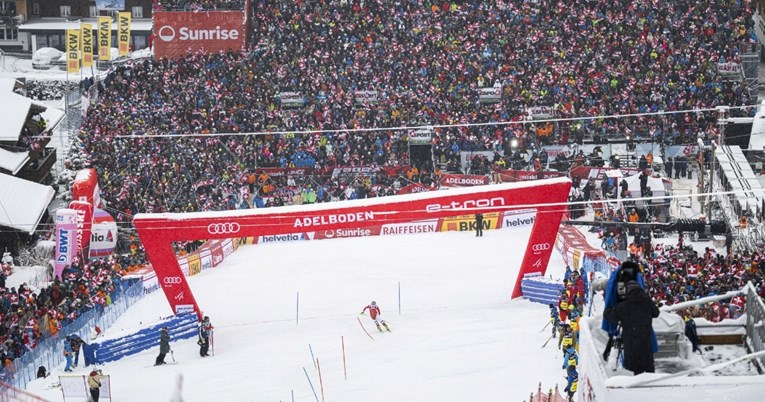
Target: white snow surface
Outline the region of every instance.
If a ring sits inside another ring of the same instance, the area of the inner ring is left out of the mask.
[[[177,365],[151,367],[159,347],[103,366],[104,372],[110,375],[114,401],[170,401],[178,375],[183,375],[183,401],[292,401],[316,401],[303,369],[307,371],[320,400],[343,402],[526,400],[541,380],[543,389],[565,384],[556,340],[541,348],[551,333],[549,327],[540,332],[549,319],[548,306],[510,298],[531,228],[486,231],[481,239],[468,232],[431,233],[419,235],[354,238],[244,246],[217,267],[188,279],[198,302],[215,327],[215,357],[200,358],[195,338],[171,343]],[[107,336],[131,333],[172,313],[163,292],[154,292],[132,307],[107,332]],[[60,389],[45,390],[64,369],[58,366],[50,378],[29,383],[28,390],[53,401],[63,401]],[[369,317],[358,314],[374,299],[390,324],[393,333],[378,333]],[[554,252],[548,272],[561,278],[564,266],[560,254]],[[311,349],[321,368],[321,380],[311,355]],[[342,341],[344,341],[347,380],[344,376]],[[366,335],[356,318],[360,319],[374,340]],[[84,374],[90,370],[78,367],[74,372]],[[402,308],[399,315],[399,282]]]

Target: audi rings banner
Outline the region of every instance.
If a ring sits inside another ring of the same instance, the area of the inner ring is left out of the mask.
[[[164,57],[172,58],[184,55],[189,51],[195,52],[201,50],[211,53],[230,50],[239,51],[245,44],[246,31],[243,11],[220,11],[186,12],[156,11],[153,14],[154,54],[156,59]]]
[[[488,214],[534,207],[537,213],[520,267],[507,267],[519,271],[511,297],[521,297],[520,281],[526,273],[546,271],[562,216],[566,211],[567,199],[571,185],[570,178],[562,178],[483,186],[456,188],[450,190],[330,203],[273,208],[213,212],[187,213],[137,214],[133,221],[167,299],[176,313],[192,305],[197,314],[202,314],[170,244],[175,241],[225,239],[268,236],[302,237],[307,233],[322,233],[324,237],[335,236],[353,237],[372,235],[377,225],[390,225],[425,220],[430,221],[461,215]],[[497,217],[492,224],[497,227]]]

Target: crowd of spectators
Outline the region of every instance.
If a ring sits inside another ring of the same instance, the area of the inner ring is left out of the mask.
[[[262,0],[253,2],[251,48],[244,52],[192,53],[176,59],[138,62],[115,68],[99,86],[99,100],[87,113],[80,136],[88,165],[96,167],[107,208],[122,222],[138,212],[178,212],[242,208],[371,197],[396,193],[393,186],[406,181],[431,181],[444,168],[462,169],[461,152],[495,151],[499,158],[473,161],[476,173],[487,174],[498,166],[533,168],[540,166],[539,144],[566,144],[588,133],[606,136],[621,134],[670,142],[695,142],[696,136],[715,137],[715,113],[682,114],[621,119],[584,119],[567,122],[531,124],[527,120],[529,107],[547,106],[560,118],[668,111],[750,103],[744,83],[719,78],[714,67],[717,62],[740,62],[740,47],[753,43],[751,1],[729,2],[594,1],[576,0],[550,5],[522,0],[449,2],[324,0],[288,2]],[[346,129],[483,123],[517,121],[513,124],[436,128],[432,134],[432,158],[411,159],[407,132],[394,130],[351,132]],[[328,175],[337,166],[375,166],[386,169],[365,175]],[[502,103],[479,103],[477,90],[493,86],[502,88]],[[281,107],[280,92],[300,92],[307,102],[300,108]],[[255,170],[262,167],[305,168],[301,175],[262,175]],[[378,91],[378,102],[358,104],[354,94],[360,90]],[[196,4],[223,6],[231,2],[161,1],[162,5],[173,8]],[[572,163],[559,159],[555,164],[566,170]],[[185,133],[233,135],[187,137]],[[579,155],[574,164],[597,159]],[[416,176],[388,174],[416,170]],[[309,135],[293,132],[323,130]]]
[[[3,375],[11,375],[14,369],[13,360],[34,349],[40,340],[57,336],[60,329],[77,318],[85,312],[94,308],[102,308],[111,303],[112,298],[121,291],[120,272],[116,257],[105,260],[96,260],[84,264],[77,261],[64,269],[61,279],[55,278],[50,285],[41,289],[34,290],[25,283],[17,287],[6,287],[5,280],[13,271],[12,264],[4,264],[0,277],[0,364]]]

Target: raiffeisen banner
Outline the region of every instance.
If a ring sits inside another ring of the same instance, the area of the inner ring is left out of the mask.
[[[153,15],[154,51],[155,59],[166,57],[171,58],[181,56],[190,51],[196,51],[202,49],[209,53],[231,50],[238,51],[244,46],[246,33],[243,11],[172,12],[155,11]]]

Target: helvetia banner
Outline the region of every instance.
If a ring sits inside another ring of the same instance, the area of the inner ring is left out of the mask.
[[[118,35],[118,53],[120,57],[125,56],[129,56],[130,50],[130,36],[131,16],[131,12],[119,12],[118,15],[117,33]]]
[[[80,73],[80,54],[81,36],[81,32],[78,28],[74,30],[67,30],[66,33],[67,71],[69,73]]]
[[[231,50],[237,51],[242,48],[245,38],[244,12],[240,11],[173,12],[155,11],[153,15],[154,51],[156,60],[163,57],[173,58],[184,55],[188,51],[195,51],[203,49],[209,53]]]
[[[93,38],[93,28],[91,24],[81,24],[82,46],[82,67],[89,67],[93,66],[93,49],[94,45]]]
[[[111,17],[106,16],[104,17],[98,17],[98,38],[99,56],[99,60],[104,61],[109,61],[111,53],[110,51],[111,47],[111,40],[112,31],[111,27],[112,23]]]
[[[111,255],[116,245],[118,237],[118,230],[117,225],[113,217],[106,211],[96,208],[94,211],[92,228],[90,240],[90,246],[89,255],[91,259],[96,258],[103,257]]]
[[[76,254],[77,211],[70,209],[60,209],[56,211],[55,224],[55,239],[56,237],[54,271],[56,277],[61,278],[61,274],[64,268],[72,263],[73,258]]]

